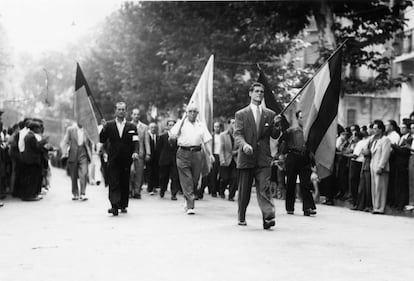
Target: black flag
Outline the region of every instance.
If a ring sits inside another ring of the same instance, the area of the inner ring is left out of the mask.
[[[272,110],[277,114],[281,112],[283,108],[281,104],[276,100],[273,92],[270,87],[266,77],[264,73],[260,67],[259,68],[260,74],[258,80],[256,81],[264,85],[265,89],[264,90],[264,100],[266,107]]]

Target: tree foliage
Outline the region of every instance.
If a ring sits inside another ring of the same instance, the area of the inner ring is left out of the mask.
[[[365,65],[377,72],[377,77],[371,81],[349,80],[344,90],[352,92],[358,89],[374,90],[394,86],[396,81],[390,80],[389,71],[392,59],[392,52],[380,52],[370,47],[388,42],[405,25],[401,13],[412,2],[407,0],[393,1],[390,7],[390,1],[324,1],[283,2],[279,1],[234,2],[158,2],[126,3],[108,18],[95,40],[90,43],[90,53],[83,59],[84,70],[99,103],[106,115],[112,114],[113,101],[124,98],[131,106],[147,107],[151,104],[167,109],[188,101],[210,54],[215,54],[214,95],[214,115],[219,116],[229,116],[248,102],[247,87],[259,75],[255,63],[260,63],[280,100],[289,100],[289,90],[306,82],[315,67],[319,66],[339,43],[347,39],[344,62],[354,67]],[[298,68],[293,56],[286,60],[286,54],[292,54],[305,46],[301,33],[314,17],[320,36],[320,60],[304,69]]]

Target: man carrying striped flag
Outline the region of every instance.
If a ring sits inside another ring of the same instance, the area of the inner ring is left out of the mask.
[[[341,78],[342,44],[331,56],[319,70],[313,78],[309,80],[297,95],[282,112],[279,118],[279,122],[284,119],[283,112],[294,102],[296,97],[302,94],[299,105],[300,110],[296,112],[296,117],[298,122],[298,126],[287,129],[283,136],[284,145],[287,155],[286,163],[287,177],[286,206],[286,210],[289,215],[294,213],[295,192],[297,175],[300,179],[300,187],[303,203],[303,212],[305,216],[316,215],[316,209],[311,192],[311,184],[310,180],[312,171],[311,166],[315,167],[320,178],[324,178],[328,176],[332,173],[334,165],[336,130]]]

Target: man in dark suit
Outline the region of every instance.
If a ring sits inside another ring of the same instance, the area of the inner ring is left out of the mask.
[[[176,162],[176,157],[177,147],[176,142],[168,141],[170,135],[170,131],[173,126],[177,123],[173,120],[169,120],[167,123],[167,132],[161,135],[158,140],[156,150],[159,155],[159,175],[160,193],[160,197],[163,198],[165,194],[170,177],[171,179],[171,200],[177,200],[176,196],[180,188],[180,185],[178,177],[178,172]]]
[[[149,125],[149,131],[148,131],[150,147],[150,159],[146,163],[146,170],[147,174],[148,184],[147,190],[150,195],[153,195],[158,191],[155,189],[159,187],[159,180],[158,153],[156,147],[159,139],[158,132],[158,128],[156,123],[152,122]]]
[[[107,211],[117,217],[118,213],[119,208],[123,214],[127,212],[129,194],[129,185],[130,171],[132,160],[138,158],[139,140],[136,127],[131,123],[126,121],[125,117],[126,111],[126,104],[123,102],[118,102],[116,105],[115,115],[116,119],[107,122],[103,121],[104,126],[100,134],[100,142],[107,145],[108,163],[109,199],[111,203],[111,208]]]
[[[275,208],[273,202],[270,185],[271,165],[272,160],[269,142],[271,137],[276,138],[278,133],[274,124],[275,112],[261,106],[262,101],[264,97],[264,86],[260,83],[254,82],[249,89],[250,105],[236,112],[235,117],[235,130],[234,135],[238,151],[237,163],[238,175],[238,213],[239,225],[247,225],[245,218],[246,210],[250,200],[252,184],[254,178],[255,182],[257,199],[262,213],[263,225],[264,229],[269,229],[275,225]]]

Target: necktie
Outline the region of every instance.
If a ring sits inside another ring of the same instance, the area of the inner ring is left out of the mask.
[[[257,134],[259,134],[260,125],[260,121],[261,117],[259,106],[256,106],[256,124]]]

